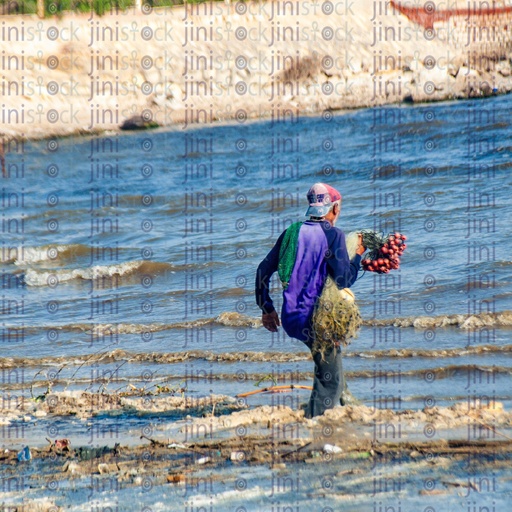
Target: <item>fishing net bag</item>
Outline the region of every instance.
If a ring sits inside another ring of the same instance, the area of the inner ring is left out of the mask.
[[[352,338],[356,337],[362,322],[362,319],[353,293],[348,289],[339,289],[334,281],[331,277],[327,277],[322,293],[317,302],[312,319],[312,327],[314,338],[312,349],[313,353],[319,352],[323,355],[338,343],[347,346]]]

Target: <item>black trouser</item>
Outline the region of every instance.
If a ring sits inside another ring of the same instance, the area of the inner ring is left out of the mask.
[[[341,348],[339,347],[334,347],[322,355],[318,352],[312,355],[315,365],[313,389],[310,399],[305,412],[305,417],[310,418],[323,414],[325,410],[330,409],[343,402],[342,395],[346,385],[343,374]]]

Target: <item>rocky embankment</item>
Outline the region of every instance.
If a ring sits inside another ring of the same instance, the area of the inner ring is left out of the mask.
[[[339,109],[376,106],[404,101],[420,102],[508,93],[512,88],[511,64],[512,16],[505,4],[482,2],[452,2],[447,12],[445,2],[428,1],[417,10],[404,8],[400,2],[362,0],[355,2],[326,0],[318,3],[278,0],[271,2],[202,3],[185,7],[152,9],[144,5],[142,11],[111,12],[102,17],[72,14],[41,20],[35,16],[2,16],[0,31],[1,94],[0,133],[6,138],[31,138],[92,133],[116,129],[176,125],[187,126],[234,119],[241,123],[252,118],[294,119],[299,116]]]

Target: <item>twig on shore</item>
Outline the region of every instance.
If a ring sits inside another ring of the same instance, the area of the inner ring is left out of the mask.
[[[154,446],[167,447],[167,444],[164,442],[153,439],[143,434],[143,435],[140,436],[140,439],[145,439],[151,442],[151,445]]]
[[[469,480],[467,484],[465,483],[455,482],[445,481],[441,480],[441,483],[446,486],[471,488],[473,490],[477,492],[479,492],[479,490],[475,484],[470,481]]]
[[[117,344],[117,342],[113,342],[106,346],[108,347],[103,347],[95,352],[89,355],[78,367],[69,380],[69,382],[72,382],[75,376],[82,367],[86,364],[96,355],[100,352],[100,356],[97,360],[98,363],[108,353],[108,349],[113,345]],[[68,363],[65,363],[57,373],[57,375],[65,368]],[[67,383],[63,390],[67,390],[68,384]],[[87,389],[83,391],[85,391],[89,388],[85,388]]]
[[[270,393],[277,392],[284,392],[290,390],[296,389],[300,389],[313,390],[312,386],[296,385],[287,385],[273,386],[264,388],[257,390],[239,394],[236,395],[236,398],[242,398],[253,395],[261,393],[270,392]]]
[[[312,442],[309,442],[295,449],[289,451],[280,455],[280,457],[284,458],[285,457],[292,454],[297,453],[306,448],[312,444]]]
[[[484,427],[499,435],[500,435],[505,438],[512,441],[512,437],[506,435],[497,430],[496,427],[490,425],[480,420],[472,415],[467,415],[469,416]]]
[[[164,442],[154,439],[142,434],[139,439],[145,439],[151,442],[151,447],[160,447],[168,449],[169,448],[180,449],[191,452],[201,454],[199,455],[204,455],[204,452],[190,447],[173,443],[169,445],[169,442]]]

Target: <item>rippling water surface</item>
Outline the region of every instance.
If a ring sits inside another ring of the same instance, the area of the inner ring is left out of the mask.
[[[252,390],[259,381],[310,384],[312,365],[304,346],[280,333],[273,335],[261,328],[253,296],[254,271],[281,231],[293,221],[305,218],[307,188],[316,181],[330,182],[343,193],[343,209],[338,225],[347,232],[366,228],[409,235],[401,269],[388,275],[363,274],[353,288],[366,323],[345,353],[344,366],[352,393],[366,404],[400,409],[463,400],[511,400],[511,230],[510,169],[512,162],[510,98],[502,97],[479,101],[391,107],[275,123],[269,121],[207,127],[28,142],[7,153],[7,177],[2,184],[2,390],[30,398],[32,381],[41,393],[51,380],[55,389],[118,389],[133,385],[151,390],[165,382],[184,385],[192,398],[213,392],[231,395]],[[248,399],[248,405],[270,402],[269,396],[260,394]],[[275,280],[273,298],[279,304],[280,288]]]

